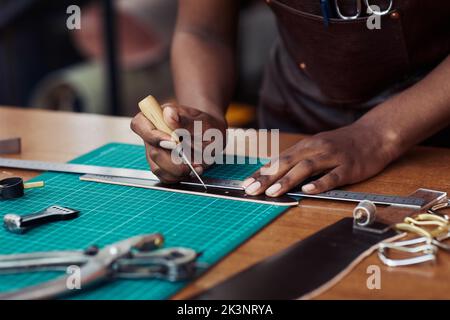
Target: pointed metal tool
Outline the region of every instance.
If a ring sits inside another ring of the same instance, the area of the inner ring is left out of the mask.
[[[203,186],[206,191],[207,189],[205,184],[182,149],[180,142],[174,131],[168,126],[164,120],[161,106],[160,105],[153,96],[148,96],[139,103],[139,107],[142,112],[147,119],[159,130],[169,135],[175,139],[177,143],[180,148],[178,153],[187,165]]]

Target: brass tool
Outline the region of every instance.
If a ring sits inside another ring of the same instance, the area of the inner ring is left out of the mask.
[[[180,142],[178,137],[174,131],[168,126],[164,120],[163,115],[162,109],[160,105],[154,97],[150,95],[144,99],[139,103],[139,107],[141,111],[148,120],[159,130],[171,136],[180,147],[181,147]],[[183,160],[189,167],[192,172],[201,183],[205,190],[208,190],[204,182],[199,175],[195,170],[191,163],[185,154],[182,148],[180,148],[179,154]]]

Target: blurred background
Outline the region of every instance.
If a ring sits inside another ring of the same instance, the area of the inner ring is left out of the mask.
[[[137,112],[137,102],[150,93],[163,102],[174,98],[170,67],[170,45],[177,13],[177,0],[33,0],[0,0],[0,105],[4,105],[103,114],[131,116]],[[230,125],[246,127],[255,125],[255,108],[265,63],[276,35],[276,27],[274,18],[267,6],[261,1],[243,1],[240,19],[238,49],[239,78],[234,102],[227,115]],[[73,4],[80,8],[80,28],[69,28],[66,23],[76,11],[67,11]]]

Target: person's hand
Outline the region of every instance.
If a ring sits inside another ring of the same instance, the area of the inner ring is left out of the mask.
[[[143,139],[146,147],[146,156],[152,171],[162,182],[169,183],[173,183],[181,181],[184,177],[189,176],[191,172],[189,167],[185,164],[179,164],[172,160],[172,151],[176,146],[175,141],[167,134],[156,129],[150,121],[141,113],[138,113],[133,119],[131,123],[131,129]],[[225,143],[225,133],[227,126],[225,119],[221,119],[214,117],[209,114],[190,107],[182,106],[174,104],[166,104],[162,106],[164,119],[170,128],[174,129],[186,129],[194,140],[194,121],[201,121],[203,134],[206,130],[213,128],[220,130],[223,137],[223,143]],[[191,162],[198,174],[202,174],[207,165],[204,163],[194,163],[194,156],[191,156]],[[191,146],[191,155],[202,150],[194,150],[199,147],[190,141],[183,141],[183,145]],[[202,142],[201,149],[205,148],[210,142],[201,140]]]
[[[324,192],[337,187],[362,181],[377,174],[398,156],[398,152],[386,142],[383,133],[377,132],[376,126],[370,127],[355,123],[355,124],[335,130],[321,133],[304,139],[284,152],[276,159],[264,166],[266,170],[272,164],[276,169],[274,174],[263,175],[260,169],[249,178],[244,181],[243,185],[248,195],[257,195],[265,192],[269,196],[275,197],[283,194],[302,183],[305,179],[318,175],[323,176],[301,187],[303,192],[313,194]]]

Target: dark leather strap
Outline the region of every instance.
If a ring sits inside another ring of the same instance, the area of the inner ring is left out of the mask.
[[[353,230],[353,218],[344,218],[336,223],[301,241],[281,252],[249,268],[216,286],[194,297],[196,299],[297,299],[330,282],[368,250],[383,240],[396,236],[396,232],[391,230],[383,234],[374,234]]]

